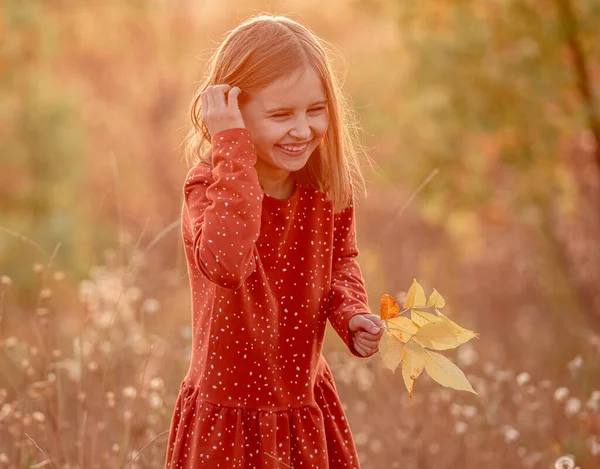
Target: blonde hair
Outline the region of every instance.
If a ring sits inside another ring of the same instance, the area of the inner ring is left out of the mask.
[[[342,90],[342,86],[331,65],[325,42],[304,26],[285,16],[261,13],[246,20],[229,32],[208,61],[206,77],[196,90],[190,106],[191,127],[184,141],[187,165],[195,165],[201,161],[212,166],[211,136],[201,118],[201,93],[211,85],[226,84],[240,87],[239,106],[243,104],[246,93],[259,90],[295,71],[312,66],[320,78],[328,100],[329,120],[328,130],[304,167],[296,173],[298,182],[309,185],[322,192],[333,202],[334,213],[338,213],[355,200],[353,189],[360,186],[366,197],[367,191],[361,165],[363,159],[372,166],[372,161],[359,141],[355,118],[356,114],[347,95]]]

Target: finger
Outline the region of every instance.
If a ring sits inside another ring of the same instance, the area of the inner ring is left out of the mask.
[[[209,86],[206,91],[207,93],[209,107],[214,109],[216,107],[216,103],[214,95],[214,86]]]
[[[359,343],[358,344],[357,346],[360,351],[361,349],[361,355],[365,357],[366,357],[370,356],[374,354],[376,349],[371,347],[367,347]]]
[[[378,344],[367,343],[361,342],[358,338],[357,340],[358,346],[369,352],[371,354],[378,349]]]
[[[228,95],[228,107],[232,109],[239,109],[238,98],[241,92],[240,88],[236,86],[229,90]]]
[[[378,345],[369,345],[362,343],[357,339],[357,342],[355,348],[360,349],[363,356],[368,356],[374,354],[377,350],[378,352]]]
[[[379,329],[371,320],[364,316],[367,316],[365,315],[360,315],[354,326],[356,329],[354,330],[362,330],[373,333],[373,334],[378,333]]]
[[[226,83],[221,85],[216,85],[213,87],[214,91],[213,90],[214,95],[215,103],[218,107],[227,107],[225,95],[227,91],[232,87]]]
[[[360,355],[365,356],[366,352],[363,346],[357,341],[356,336],[355,336],[353,340],[353,344],[355,349]]]
[[[362,352],[360,352],[363,357],[366,357],[370,355],[371,354],[371,350],[369,348],[362,346],[359,343],[359,347],[361,351]]]
[[[361,354],[364,356],[369,356],[373,354],[377,351],[378,351],[378,346],[377,344],[371,345],[366,344],[362,342],[357,338],[356,337],[355,348],[355,349],[360,350]]]
[[[356,331],[356,334],[363,336],[370,339],[371,340],[380,340],[385,330],[381,329],[376,333],[372,333],[367,331],[361,330]]]
[[[376,327],[382,328],[384,325],[384,321],[377,315],[372,315],[373,322],[378,326]]]
[[[378,331],[377,333],[382,334],[384,329],[384,323],[380,318],[379,316],[375,315],[371,315],[369,318],[375,325],[377,327]]]
[[[377,317],[376,316],[374,321],[376,326],[378,330],[377,331],[374,335],[381,337],[383,334],[385,330],[385,325],[383,321],[382,321]]]
[[[369,333],[371,332],[361,331],[357,331],[356,334],[357,335],[366,339],[373,341],[379,341],[380,339],[380,335],[379,333],[375,334]]]
[[[377,333],[373,334],[368,332],[366,332],[363,334],[373,340],[380,340],[383,335],[385,331],[384,329],[380,329]]]
[[[368,337],[364,335],[357,335],[357,340],[362,344],[367,347],[374,347],[379,343],[378,339],[373,340]]]
[[[378,346],[380,339],[372,339],[373,335],[366,333],[362,333],[358,332],[360,333],[356,333],[355,337],[359,344],[368,349],[374,348]]]

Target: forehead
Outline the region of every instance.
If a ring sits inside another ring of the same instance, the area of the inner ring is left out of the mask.
[[[266,87],[258,91],[253,97],[253,101],[261,107],[266,109],[272,107],[279,106],[298,107],[307,106],[317,101],[326,99],[326,94],[320,78],[314,69],[310,68],[301,70],[273,82]]]

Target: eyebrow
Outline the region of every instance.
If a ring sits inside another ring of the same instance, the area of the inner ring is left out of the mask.
[[[276,108],[272,108],[265,111],[266,113],[270,113],[278,111],[284,111],[291,110],[294,108],[284,107],[280,107]],[[320,104],[327,104],[329,100],[325,99],[323,100],[317,101],[310,105],[309,107],[311,107]]]

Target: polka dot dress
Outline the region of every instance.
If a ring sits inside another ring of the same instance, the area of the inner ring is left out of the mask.
[[[327,318],[353,355],[363,358],[352,346],[347,323],[353,315],[369,313],[367,296],[358,262],[353,204],[334,216],[331,203],[318,190],[296,183],[294,193],[287,199],[273,198],[262,191],[254,165],[258,159],[249,131],[243,127],[220,131],[212,137],[214,168],[200,162],[191,169],[185,182],[182,212],[182,231],[191,289],[193,344],[189,370],[181,384],[171,424],[165,469],[218,468],[239,468],[350,469],[359,467],[354,441],[328,365],[321,353]]]

